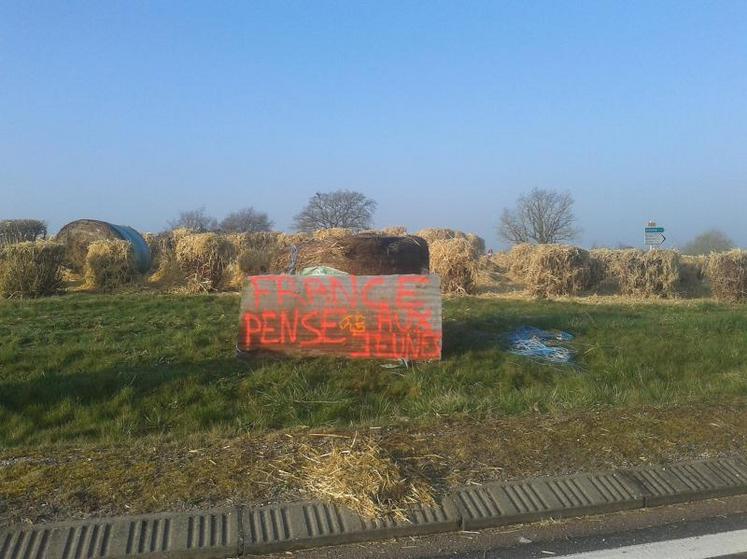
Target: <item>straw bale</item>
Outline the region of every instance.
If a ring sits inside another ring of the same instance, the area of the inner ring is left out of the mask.
[[[0,296],[8,298],[13,297],[37,297],[54,294],[62,288],[62,268],[65,252],[65,246],[59,243],[50,241],[28,241],[20,243],[11,244],[0,247]]]
[[[442,292],[450,293],[470,294],[475,292],[478,270],[477,254],[472,243],[465,238],[453,238],[447,239],[435,240],[429,243],[430,257],[430,270],[440,276]]]
[[[611,251],[615,253],[608,255],[607,264],[607,275],[616,279],[621,293],[627,295],[647,297],[651,296],[670,297],[677,294],[681,276],[680,256],[676,251],[664,250],[643,251],[635,249],[627,249],[618,251]]]
[[[592,280],[592,270],[588,251],[568,245],[545,244],[534,247],[531,253],[531,258],[526,274],[527,291],[534,296],[572,295],[577,295],[590,287]]]
[[[721,300],[737,302],[747,300],[747,251],[739,250],[733,250],[727,252],[713,253],[707,257],[706,273],[715,297]]]
[[[105,290],[112,290],[132,283],[139,278],[134,252],[131,244],[124,240],[102,240],[92,242],[88,248],[85,269],[85,287],[90,289]]]
[[[226,271],[230,263],[234,250],[230,242],[222,236],[216,233],[197,233],[183,236],[176,243],[176,260],[187,279],[189,288],[194,291],[216,291],[224,287],[229,278]]]

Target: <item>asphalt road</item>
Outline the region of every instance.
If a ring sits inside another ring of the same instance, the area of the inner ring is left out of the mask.
[[[278,554],[272,557],[294,557],[300,559],[341,559],[353,557],[357,559],[527,559],[557,557],[581,559],[621,558],[630,559],[645,558],[704,559],[708,557],[747,557],[747,495],[602,515],[550,521],[470,532],[463,532],[315,549]]]

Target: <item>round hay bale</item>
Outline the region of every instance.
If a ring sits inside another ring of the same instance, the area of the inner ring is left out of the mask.
[[[439,275],[441,282],[441,290],[448,293],[470,294],[475,292],[478,269],[477,255],[471,242],[465,238],[453,238],[447,239],[435,240],[429,243],[431,271]]]
[[[92,242],[89,246],[86,260],[85,273],[85,284],[87,288],[106,291],[114,289],[133,283],[138,277],[137,264],[132,246],[127,240],[102,240]]]
[[[229,241],[217,233],[198,233],[189,234],[178,239],[175,252],[178,265],[187,277],[188,285],[193,291],[216,291],[221,289],[228,280],[226,271],[230,264],[234,249]]]
[[[747,300],[747,251],[739,250],[712,254],[707,257],[706,273],[715,297],[720,300],[736,302]]]
[[[69,223],[62,228],[56,236],[55,240],[65,245],[65,264],[74,271],[80,273],[84,272],[89,245],[93,242],[100,240],[124,240],[131,243],[139,272],[146,273],[151,267],[152,262],[149,246],[143,236],[131,227],[112,224],[97,220],[83,219]]]
[[[363,275],[422,274],[429,270],[429,255],[428,244],[421,238],[415,236],[393,237],[365,234],[303,242],[295,245],[298,252],[294,269],[298,272],[307,267],[327,265],[350,274]],[[292,249],[288,247],[280,251],[274,259],[271,268],[272,273],[284,273],[290,268]]]
[[[590,287],[592,282],[592,269],[588,252],[582,249],[568,245],[557,245],[547,244],[534,247],[526,275],[527,290],[531,295],[538,296],[577,295]]]
[[[54,294],[62,288],[62,268],[65,252],[65,247],[57,242],[47,241],[29,241],[0,247],[0,296],[8,298],[13,297],[27,297],[31,298]]]

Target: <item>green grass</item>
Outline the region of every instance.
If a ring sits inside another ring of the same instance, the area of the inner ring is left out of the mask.
[[[747,308],[703,302],[674,304],[605,304],[465,298],[444,301],[444,360],[407,370],[382,368],[378,363],[329,359],[256,359],[242,362],[234,356],[239,301],[237,295],[187,296],[137,293],[103,296],[80,294],[29,301],[0,302],[0,446],[21,446],[68,442],[116,442],[159,433],[177,436],[211,431],[228,436],[244,432],[298,426],[348,426],[395,423],[408,419],[429,420],[442,416],[476,418],[516,414],[531,410],[553,412],[603,406],[667,405],[740,399],[747,395]],[[522,324],[567,330],[577,335],[572,345],[578,352],[577,367],[547,366],[504,352],[500,335]]]

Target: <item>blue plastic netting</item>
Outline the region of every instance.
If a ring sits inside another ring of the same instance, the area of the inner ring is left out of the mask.
[[[570,349],[554,345],[550,346],[545,343],[550,341],[567,342],[573,339],[573,335],[569,333],[560,331],[546,331],[532,326],[523,326],[507,334],[510,345],[509,352],[518,355],[535,358],[555,363],[569,363],[572,359],[573,353]]]

